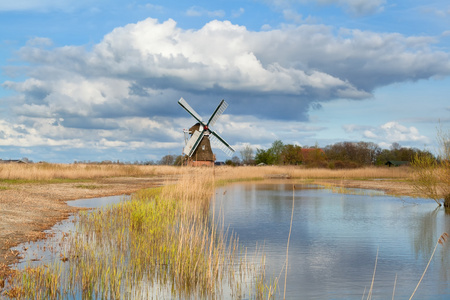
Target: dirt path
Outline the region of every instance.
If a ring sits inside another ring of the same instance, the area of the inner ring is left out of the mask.
[[[112,178],[104,178],[92,181],[72,183],[58,183],[44,184],[40,183],[24,184],[10,184],[0,183],[0,278],[2,277],[1,271],[7,265],[16,262],[18,253],[11,252],[10,248],[24,242],[36,240],[45,237],[43,231],[49,229],[58,222],[66,218],[72,213],[80,209],[71,207],[65,203],[69,200],[82,199],[125,194],[130,194],[140,189],[160,186],[175,179],[171,177],[145,177],[141,178],[131,177],[116,177]]]

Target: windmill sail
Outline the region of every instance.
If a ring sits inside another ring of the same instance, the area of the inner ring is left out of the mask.
[[[207,126],[213,126],[216,122],[217,120],[222,114],[226,109],[228,106],[228,104],[224,101],[226,100],[222,100],[214,112],[211,116],[207,124]]]
[[[191,116],[199,122],[195,125],[189,130],[193,133],[191,137],[187,142],[183,150],[184,154],[190,157],[195,153],[200,144],[202,144],[201,149],[203,152],[201,153],[210,153],[210,157],[213,157],[213,155],[209,145],[209,139],[217,146],[229,156],[231,156],[235,151],[228,143],[215,132],[209,128],[209,127],[214,125],[219,117],[220,117],[228,106],[228,105],[223,99],[219,104],[209,119],[207,123],[203,122],[201,117],[182,97],[178,102]],[[208,140],[203,141],[207,144],[201,142],[204,139],[208,139]],[[209,158],[205,160],[210,160]]]
[[[231,156],[235,151],[228,143],[215,132],[214,131],[210,131],[211,135],[210,136],[210,140],[218,147],[229,156]]]
[[[202,130],[202,132],[198,131],[195,131],[187,143],[183,151],[184,154],[190,157],[194,152],[200,143],[203,137],[204,133]]]
[[[201,116],[197,113],[195,111],[183,98],[180,98],[180,100],[178,102],[185,110],[199,122],[202,124],[203,124],[203,122]]]

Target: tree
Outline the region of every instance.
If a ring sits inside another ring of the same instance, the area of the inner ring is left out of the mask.
[[[249,144],[246,144],[242,150],[240,152],[242,163],[245,164],[250,165],[248,164],[253,164],[253,159],[254,161],[253,154],[253,150]]]
[[[235,156],[233,156],[231,160],[233,164],[233,165],[238,166],[241,164],[241,159],[240,161],[239,157]]]
[[[239,158],[237,156],[233,156],[231,159],[227,159],[225,162],[226,165],[231,166],[239,166],[241,162]]]
[[[393,143],[392,143],[390,147],[392,151],[393,150],[397,150],[401,149],[401,145],[399,143],[395,142]]]
[[[431,155],[424,151],[416,154],[411,164],[413,168],[413,186],[415,190],[434,200],[441,206],[440,200],[444,198],[444,206],[446,209],[450,209],[450,130],[444,131],[441,126],[438,130],[438,141],[440,148],[439,150],[438,161]]]
[[[257,149],[256,152],[255,159],[255,163],[258,164],[263,163],[269,165],[271,165],[275,163],[275,158],[273,154],[272,149],[265,150],[261,149]]]
[[[164,155],[166,156],[162,157],[160,161],[159,160],[159,165],[173,165],[176,159],[176,155]]]
[[[283,150],[284,146],[282,141],[280,140],[276,140],[272,143],[272,147],[270,148],[274,158],[274,164],[281,164],[281,154]]]
[[[182,155],[177,155],[175,159],[173,165],[177,166],[181,166],[183,164],[184,156]]]
[[[281,160],[283,164],[288,165],[296,165],[301,164],[303,159],[302,157],[301,146],[289,144],[284,146],[282,151],[281,154]]]

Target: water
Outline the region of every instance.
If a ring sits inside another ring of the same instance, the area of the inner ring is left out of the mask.
[[[392,197],[384,195],[370,196],[371,192],[355,190],[355,194],[338,194],[326,189],[297,185],[294,196],[295,204],[289,251],[289,261],[286,297],[290,299],[361,299],[370,289],[376,259],[378,254],[372,299],[392,299],[395,281],[395,299],[409,299],[426,266],[438,239],[443,232],[450,232],[450,217],[431,200]],[[215,211],[224,219],[225,225],[239,236],[240,245],[247,247],[249,253],[262,246],[266,255],[266,275],[280,278],[278,292],[283,295],[286,250],[292,209],[293,193],[291,184],[236,184],[216,190]],[[450,299],[450,250],[449,241],[443,246],[439,245],[427,272],[415,295],[414,299]]]
[[[83,199],[69,201],[65,202],[70,206],[74,207],[93,208],[98,208],[103,207],[108,205],[112,205],[120,203],[122,201],[130,199],[130,196],[124,195],[115,195],[117,196],[113,196],[101,197],[97,198]]]
[[[44,264],[48,264],[61,258],[61,256],[65,251],[66,245],[62,242],[64,234],[75,230],[75,216],[71,215],[69,218],[58,223],[48,230],[44,231],[49,236],[45,239],[32,242],[26,242],[12,248],[12,250],[16,250],[20,252],[20,261],[14,265],[15,268],[22,269],[29,266],[34,267]],[[113,196],[67,201],[69,206],[93,209],[115,204],[130,198],[130,196],[124,195],[116,195],[118,196]]]

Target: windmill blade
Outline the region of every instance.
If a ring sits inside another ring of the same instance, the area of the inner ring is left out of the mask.
[[[227,102],[224,101],[226,100],[222,100],[219,104],[216,109],[211,116],[207,124],[208,128],[209,126],[213,126],[216,122],[217,120],[222,114],[228,106]]]
[[[231,156],[235,151],[228,143],[215,132],[211,130],[209,130],[211,134],[210,136],[210,140],[218,147],[229,156]]]
[[[197,113],[195,111],[183,98],[180,98],[180,99],[178,102],[185,110],[199,122],[202,124],[203,124],[203,122],[201,116]]]
[[[203,138],[205,131],[195,131],[187,143],[184,149],[183,148],[183,153],[188,156],[191,157],[194,152],[200,143]]]

